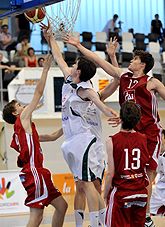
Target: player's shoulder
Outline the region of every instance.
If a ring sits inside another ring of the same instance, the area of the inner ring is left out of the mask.
[[[144,134],[140,132],[137,132],[136,130],[136,139],[138,137],[142,139],[147,140],[147,136]]]

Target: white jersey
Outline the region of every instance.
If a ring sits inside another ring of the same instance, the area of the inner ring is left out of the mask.
[[[165,151],[159,156],[158,161],[158,166],[157,170],[158,174],[156,178],[156,183],[151,196],[150,205],[150,213],[155,215],[158,214],[165,215],[165,209],[163,209],[161,208],[165,206]]]
[[[87,122],[85,118],[88,106],[90,105],[91,101],[87,101],[80,98],[77,94],[77,92],[80,87],[85,88],[92,88],[92,85],[90,81],[84,82],[82,82],[78,84],[73,84],[72,82],[72,78],[69,76],[65,82],[62,89],[62,122],[64,135],[66,139],[70,138],[74,135],[75,135],[89,131],[90,131],[90,126]]]
[[[157,171],[159,175],[157,179],[156,187],[161,188],[159,189],[164,189],[165,191],[165,151],[159,156],[158,161],[158,166]]]

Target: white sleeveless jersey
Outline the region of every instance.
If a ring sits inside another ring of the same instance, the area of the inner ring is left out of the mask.
[[[92,84],[88,81],[86,82],[82,82],[78,84],[73,84],[72,82],[72,78],[69,76],[65,82],[62,89],[62,122],[64,135],[66,139],[70,138],[74,135],[75,135],[89,131],[90,131],[90,126],[87,122],[85,118],[88,106],[90,105],[91,101],[85,101],[82,99],[77,95],[77,91],[80,87],[85,88],[92,88]]]

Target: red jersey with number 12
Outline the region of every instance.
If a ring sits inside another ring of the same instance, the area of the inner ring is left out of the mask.
[[[160,121],[158,113],[158,106],[155,94],[148,91],[146,87],[148,82],[151,77],[147,76],[147,75],[136,78],[133,78],[133,74],[129,72],[127,72],[121,76],[120,82],[119,97],[120,106],[123,102],[131,100],[136,102],[141,108],[142,116],[140,121],[137,125],[135,129],[139,131],[147,126],[155,124],[155,128],[159,128],[160,127],[156,124]]]

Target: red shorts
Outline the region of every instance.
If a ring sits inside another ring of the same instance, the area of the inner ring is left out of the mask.
[[[109,203],[106,214],[106,226],[109,227],[144,227],[145,220],[146,214],[147,194],[147,192],[146,188],[143,189],[139,191],[133,192],[127,191],[117,191],[117,188],[115,188],[111,191],[109,199]],[[146,196],[144,197],[136,197],[136,194],[143,194]],[[125,198],[126,196],[128,197],[129,195],[129,198]]]
[[[59,189],[55,188],[51,179],[51,174],[48,169],[42,168],[34,168],[25,173],[21,173],[20,175],[20,179],[27,193],[27,197],[25,201],[25,205],[30,207],[33,208],[38,208],[42,209],[50,204],[52,200],[62,195],[61,194],[58,190]]]
[[[155,124],[155,125],[148,126],[146,129],[139,131],[147,136],[147,145],[150,156],[151,157],[148,164],[148,168],[152,170],[156,170],[158,163],[158,157],[160,152],[161,146],[161,137],[162,129],[160,128]]]

